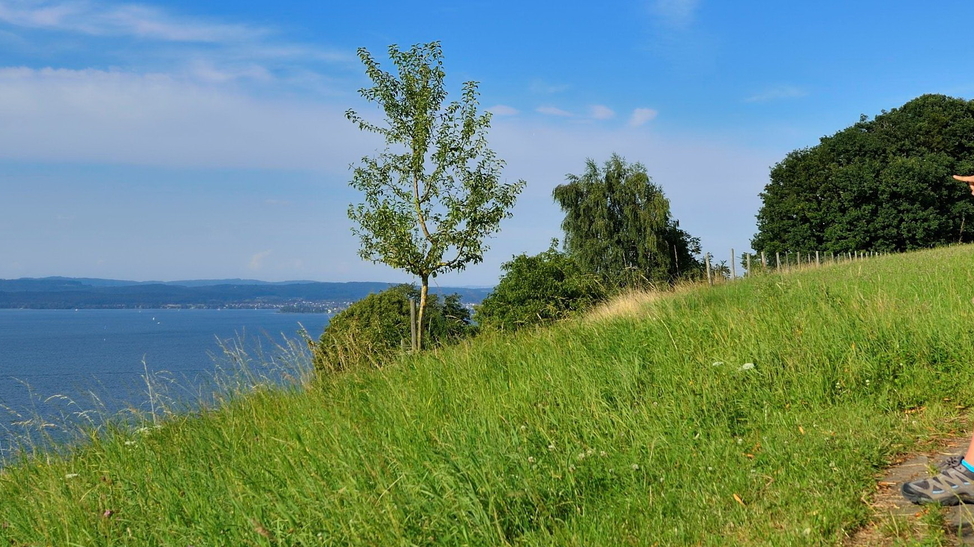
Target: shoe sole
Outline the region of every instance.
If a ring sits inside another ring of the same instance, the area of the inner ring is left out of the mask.
[[[901,493],[907,500],[916,505],[935,504],[943,506],[955,506],[961,504],[974,503],[974,500],[963,499],[959,496],[948,497],[941,500],[935,500],[923,493],[910,491],[907,488],[907,483],[901,487]]]

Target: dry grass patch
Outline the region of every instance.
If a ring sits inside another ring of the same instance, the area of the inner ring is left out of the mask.
[[[596,322],[623,317],[639,317],[645,315],[648,306],[664,297],[667,293],[660,291],[627,291],[606,302],[597,306],[584,316],[586,320]]]
[[[605,303],[595,307],[584,317],[586,321],[598,322],[622,317],[637,318],[647,315],[650,305],[663,299],[686,293],[696,289],[703,289],[705,285],[698,283],[688,283],[664,290],[627,290]]]

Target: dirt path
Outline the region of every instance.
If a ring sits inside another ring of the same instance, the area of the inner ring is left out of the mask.
[[[860,531],[844,544],[848,547],[882,547],[896,545],[908,545],[921,542],[925,545],[974,545],[974,505],[963,505],[947,508],[914,505],[904,499],[899,490],[900,484],[930,475],[931,470],[948,457],[966,452],[970,438],[948,440],[934,451],[913,455],[887,469],[886,474],[878,483],[872,504],[874,514],[872,523]]]

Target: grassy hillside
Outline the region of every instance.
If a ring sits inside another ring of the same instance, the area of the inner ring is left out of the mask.
[[[923,440],[964,428],[957,418],[974,399],[974,248],[967,246],[876,259],[784,275],[769,275],[655,299],[629,314],[592,317],[513,337],[492,337],[378,370],[332,377],[298,392],[262,389],[216,410],[174,419],[159,428],[111,435],[65,458],[36,459],[0,472],[0,537],[14,545],[622,545],[835,544],[870,517],[863,499],[874,490],[874,474],[892,457]]]

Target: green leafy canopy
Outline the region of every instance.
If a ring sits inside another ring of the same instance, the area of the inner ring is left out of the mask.
[[[335,372],[363,367],[377,367],[406,347],[411,337],[410,321],[410,301],[420,296],[416,286],[403,284],[391,287],[379,293],[373,293],[353,304],[331,319],[317,343],[313,346],[315,368],[320,371]],[[435,294],[430,296],[428,319],[429,342],[436,346],[454,343],[474,333],[469,310],[461,304],[459,294],[446,295],[442,302]]]
[[[597,274],[583,272],[576,261],[557,250],[557,239],[547,251],[534,256],[522,254],[503,264],[504,275],[495,289],[477,308],[476,319],[482,327],[512,331],[528,326],[548,324],[588,309],[607,298],[606,292]]]
[[[757,216],[758,232],[750,242],[753,249],[766,252],[851,251],[904,251],[956,242],[971,241],[971,223],[974,218],[974,207],[966,185],[952,180],[950,174],[974,174],[974,102],[938,95],[924,95],[870,120],[862,116],[859,122],[831,136],[823,137],[816,146],[791,152],[771,170],[770,181],[761,194],[762,206]]]
[[[383,135],[387,146],[379,155],[364,158],[354,170],[351,186],[363,193],[365,202],[349,207],[349,217],[359,225],[352,230],[361,240],[360,254],[364,259],[398,268],[423,278],[451,270],[463,270],[468,263],[480,263],[487,248],[483,239],[499,230],[499,222],[507,216],[525,182],[501,183],[500,174],[504,164],[487,145],[486,132],[490,124],[490,112],[478,113],[477,82],[464,82],[461,101],[446,104],[442,50],[438,41],[401,51],[394,45],[389,47],[389,57],[396,66],[397,74],[385,72],[366,49],[359,49],[358,54],[374,84],[360,91],[364,98],[379,105],[385,115],[386,125],[373,124],[351,109],[345,115],[361,129]]]

